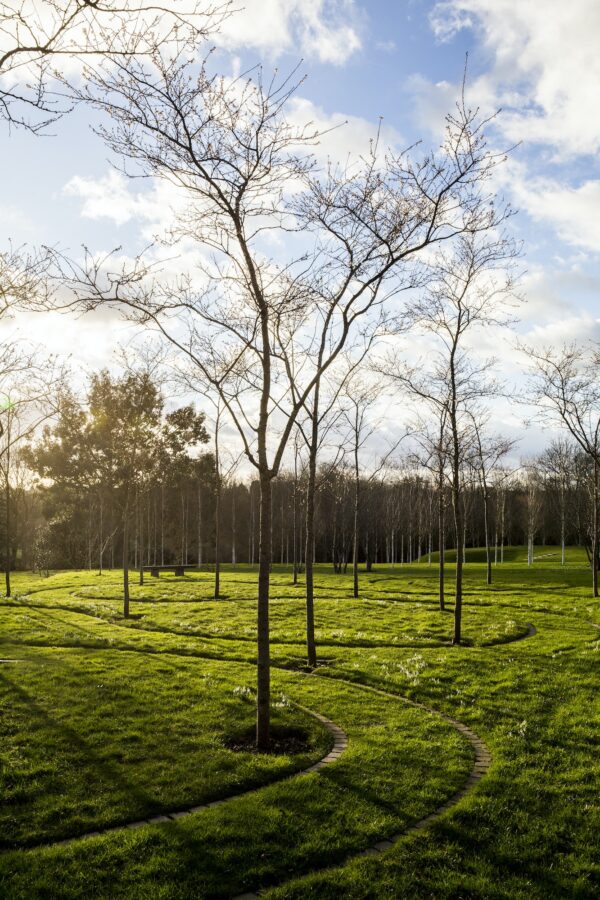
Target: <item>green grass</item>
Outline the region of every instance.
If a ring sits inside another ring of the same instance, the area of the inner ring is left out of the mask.
[[[437,610],[435,566],[421,563],[361,573],[361,599],[351,598],[351,578],[318,567],[316,608],[321,677],[304,673],[302,584],[293,587],[289,570],[274,567],[272,613],[274,718],[280,725],[300,724],[309,732],[309,750],[293,757],[229,751],[226,736],[251,725],[257,574],[244,565],[223,574],[223,600],[213,601],[211,575],[162,576],[132,588],[132,619],[122,620],[118,573],[64,572],[46,579],[24,574],[15,575],[16,599],[0,602],[0,656],[22,661],[0,665],[0,897],[85,897],[176,898],[227,897],[263,886],[272,898],[511,897],[597,897],[600,892],[600,700],[600,633],[589,622],[600,622],[599,603],[591,601],[585,554],[570,548],[563,568],[557,548],[536,548],[536,563],[528,569],[524,548],[509,548],[488,589],[482,561],[466,565],[464,647],[451,647],[452,613]],[[466,723],[483,738],[493,753],[493,767],[476,789],[425,831],[408,836],[376,858],[348,858],[378,840],[399,832],[440,805],[464,783],[472,764],[472,747],[440,717],[364,690],[364,684],[421,701]],[[172,823],[115,832],[64,846],[50,844],[54,840],[235,794],[260,785],[260,790]],[[350,745],[338,762],[312,775],[281,780],[325,753],[332,739],[296,702],[322,713],[346,729]],[[532,622],[538,635],[515,643]]]

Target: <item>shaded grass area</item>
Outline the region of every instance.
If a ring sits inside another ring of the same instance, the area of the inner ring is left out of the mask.
[[[169,576],[135,589],[134,619],[126,624],[119,616],[118,574],[63,573],[46,580],[17,575],[17,590],[24,596],[13,605],[0,604],[0,654],[31,661],[0,668],[4,722],[12,722],[1,737],[2,777],[17,791],[0,826],[6,849],[0,857],[0,895],[10,897],[225,897],[264,886],[271,897],[597,897],[600,893],[600,774],[599,633],[588,623],[600,621],[599,605],[590,601],[585,559],[571,550],[564,568],[552,548],[537,548],[535,554],[550,553],[528,570],[517,547],[511,560],[495,570],[496,584],[486,589],[482,564],[467,565],[465,630],[471,646],[450,647],[451,615],[436,610],[435,569],[423,563],[361,575],[362,599],[352,601],[350,580],[319,568],[317,618],[324,663],[316,677],[284,669],[274,671],[275,714],[282,724],[301,723],[313,738],[314,754],[278,757],[228,751],[224,735],[251,724],[255,574],[244,568],[224,574],[225,601],[212,602],[210,575]],[[89,830],[85,823],[175,808],[273,780],[323,753],[329,738],[314,721],[300,715],[294,701],[318,710],[345,728],[351,743],[339,761],[317,774],[286,780],[174,823],[118,832],[63,847],[15,849],[37,836]],[[493,753],[493,767],[477,789],[426,831],[406,838],[377,858],[347,860],[348,856],[426,816],[463,784],[472,764],[471,747],[442,719],[393,699],[361,691],[360,683],[409,696],[462,720],[481,735]],[[301,586],[293,587],[289,572],[276,569],[273,623],[275,664],[294,667],[303,659]],[[538,630],[537,636],[514,644],[502,642],[524,634],[530,621]]]
[[[314,719],[292,708],[284,697],[274,707],[274,725],[288,728],[300,720],[308,738],[308,751],[292,756],[233,752],[226,746],[240,727],[251,727],[254,717],[250,671],[231,665],[225,668],[217,663],[167,659],[106,651],[90,655],[84,650],[36,650],[17,666],[0,667],[0,757],[2,761],[0,823],[0,848],[44,842],[227,796],[276,779],[304,767],[324,755],[331,743],[330,735]]]

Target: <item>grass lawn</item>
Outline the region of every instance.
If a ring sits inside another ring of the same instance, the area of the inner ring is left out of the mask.
[[[437,610],[435,567],[422,563],[361,573],[361,598],[353,601],[351,579],[319,566],[315,603],[320,664],[315,677],[304,670],[302,583],[293,587],[289,570],[274,566],[272,599],[273,715],[277,726],[300,725],[307,739],[303,751],[268,755],[230,749],[231,738],[252,725],[253,709],[256,573],[244,565],[222,575],[223,600],[213,601],[211,574],[164,575],[132,588],[131,619],[121,618],[120,573],[64,572],[47,578],[17,573],[14,599],[0,602],[0,658],[19,661],[0,664],[0,898],[223,898],[262,888],[268,898],[593,897],[600,896],[600,630],[600,606],[590,598],[590,577],[583,554],[570,549],[563,568],[556,548],[537,548],[535,566],[527,568],[523,549],[511,548],[487,588],[482,553],[473,551],[465,571],[464,647],[451,647],[452,613]],[[404,703],[404,696],[468,724],[492,750],[493,766],[475,789],[426,829],[409,835],[378,856],[356,856],[375,842],[402,831],[441,805],[465,783],[473,763],[473,748],[443,717]],[[112,832],[61,846],[62,839],[261,788],[174,822]],[[350,744],[338,761],[311,775],[287,778],[323,756],[333,743],[330,733],[297,703],[325,715],[346,730]],[[392,696],[367,692],[362,685],[380,688]],[[538,633],[518,642],[533,624]]]

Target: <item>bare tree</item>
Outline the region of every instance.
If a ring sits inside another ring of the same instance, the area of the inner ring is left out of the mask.
[[[412,425],[411,430],[420,449],[416,454],[416,463],[418,467],[423,467],[433,474],[437,492],[438,556],[438,599],[440,611],[445,611],[445,567],[447,495],[449,452],[449,435],[447,426],[448,412],[447,405],[443,404],[433,404],[433,412],[438,419],[433,426],[421,417]]]
[[[528,347],[527,351],[534,364],[534,374],[532,382],[532,399],[543,408],[543,415],[564,426],[580,448],[588,461],[591,469],[590,480],[591,515],[590,530],[590,560],[592,572],[593,597],[598,597],[599,540],[598,519],[600,464],[600,351],[596,345],[577,346],[573,344],[558,349],[548,348],[540,352]]]
[[[13,364],[6,365],[6,353],[4,371],[0,373],[0,473],[2,477],[5,509],[5,578],[6,598],[11,596],[12,540],[12,525],[11,480],[18,451],[58,409],[64,373],[52,359],[42,361],[37,350],[27,352],[21,347],[17,362],[10,356]]]
[[[310,397],[305,404],[306,422],[299,416],[298,428],[304,439],[308,451],[305,513],[306,633],[308,665],[314,668],[317,664],[314,617],[315,515],[315,508],[317,492],[317,462],[319,453],[330,431],[335,427],[343,413],[340,403],[340,397],[348,382],[357,372],[371,347],[376,335],[376,328],[367,336],[359,350],[351,360],[347,350],[341,367],[335,366],[323,375],[318,375]],[[321,361],[325,351],[325,346],[321,345],[318,350]],[[336,454],[330,465],[336,466],[339,454]],[[321,367],[318,360],[317,371]]]
[[[492,585],[492,561],[490,531],[490,480],[503,457],[507,455],[514,446],[514,442],[498,436],[490,436],[485,434],[485,428],[489,419],[489,415],[479,416],[472,414],[471,418],[472,422],[473,446],[472,451],[471,464],[476,473],[482,493],[484,516],[484,531],[486,558],[486,581],[487,585]]]
[[[381,396],[381,384],[370,384],[364,381],[351,362],[349,366],[350,373],[348,377],[343,379],[343,398],[342,419],[347,428],[346,442],[350,450],[354,480],[353,532],[352,548],[353,596],[356,600],[359,596],[359,572],[358,568],[360,533],[361,497],[361,486],[372,484],[385,467],[403,439],[407,435],[402,435],[386,452],[366,478],[361,465],[361,452],[369,440],[381,427],[381,419],[373,417],[373,407]]]
[[[70,110],[76,98],[71,89],[82,75],[84,61],[102,58],[114,60],[147,55],[173,41],[186,40],[190,47],[216,30],[231,10],[231,2],[199,2],[195,0],[177,0],[163,4],[145,0],[7,0],[0,1],[0,116],[10,124],[25,127],[36,133]]]
[[[561,558],[561,565],[565,565],[566,557],[566,529],[567,499],[570,485],[573,479],[575,466],[575,455],[573,442],[560,438],[551,442],[549,446],[538,459],[538,464],[556,486],[557,493],[560,528]]]
[[[70,271],[80,302],[88,308],[107,303],[118,303],[133,320],[156,327],[199,372],[218,394],[259,477],[261,496],[258,607],[257,744],[265,749],[269,742],[269,573],[271,558],[271,489],[296,421],[324,372],[334,364],[358,321],[414,279],[409,261],[430,244],[490,229],[501,217],[484,187],[500,158],[486,150],[483,123],[462,105],[448,121],[447,137],[441,152],[413,161],[405,154],[383,158],[377,148],[353,169],[317,171],[307,149],[319,138],[314,128],[292,128],[283,113],[297,86],[289,79],[264,84],[260,73],[253,79],[228,80],[209,75],[206,63],[199,71],[190,67],[185,53],[165,57],[156,52],[147,66],[138,58],[89,69],[82,97],[112,118],[113,127],[101,130],[110,147],[137,173],[167,179],[185,194],[190,204],[177,218],[173,235],[196,241],[206,250],[199,273],[171,280],[159,277],[156,268],[144,258],[119,267],[109,259],[88,259]],[[289,256],[283,259],[272,256],[275,235],[280,234]]]
[[[461,644],[462,584],[465,522],[462,493],[463,468],[473,439],[473,416],[480,407],[482,399],[496,392],[497,384],[489,375],[493,360],[478,360],[469,350],[464,339],[474,328],[508,324],[513,285],[511,267],[517,253],[514,243],[501,230],[487,235],[464,234],[460,236],[451,252],[440,249],[431,269],[431,280],[406,313],[402,328],[408,324],[433,338],[432,356],[416,365],[408,365],[398,353],[391,353],[379,366],[380,371],[411,396],[427,403],[448,430],[448,461],[456,544],[456,567],[453,644]]]

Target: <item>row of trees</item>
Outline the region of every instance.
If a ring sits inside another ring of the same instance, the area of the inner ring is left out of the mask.
[[[6,482],[14,485],[17,528],[12,533],[6,568],[9,573],[12,561],[26,567],[35,560],[39,567],[123,568],[127,576],[131,564],[143,574],[143,567],[175,562],[215,567],[215,594],[218,598],[220,561],[256,563],[258,552],[259,484],[240,479],[218,439],[218,420],[207,424],[214,437],[209,451],[205,416],[187,405],[166,413],[159,385],[146,370],[112,376],[104,370],[91,378],[84,401],[79,401],[72,391],[64,391],[52,424],[46,424],[40,437],[17,452]],[[315,469],[312,518],[316,559],[330,562],[336,572],[354,569],[355,597],[358,593],[358,562],[397,564],[432,560],[432,553],[460,548],[455,529],[447,524],[446,513],[452,506],[450,473],[442,469],[442,482],[423,462],[421,434],[413,436],[414,451],[405,453],[403,462],[386,457],[386,466],[364,467],[356,450],[373,430],[367,429],[359,392],[354,394],[346,415],[339,417],[338,453]],[[534,543],[561,544],[563,562],[567,542],[586,546],[591,558],[593,529],[593,473],[586,457],[573,442],[554,441],[541,456],[512,473],[499,462],[499,449],[506,450],[507,443],[493,443],[494,459],[485,456],[481,439],[472,446],[461,472],[462,546],[486,548],[488,584],[493,563],[502,562],[506,544],[528,544],[531,563]],[[306,541],[312,485],[309,450],[296,441],[293,471],[283,471],[272,486],[272,561],[292,566],[294,581],[306,561]],[[444,605],[443,566],[440,566],[440,606]],[[38,553],[42,534],[45,556]]]
[[[498,392],[491,361],[472,351],[478,329],[509,325],[513,292],[513,267],[520,250],[505,229],[511,212],[493,192],[493,175],[505,157],[489,150],[486,135],[491,123],[461,99],[448,119],[443,145],[432,151],[383,149],[377,141],[343,165],[321,163],[313,150],[321,137],[314,125],[296,126],[290,107],[301,81],[293,75],[265,80],[260,69],[234,79],[219,72],[206,42],[230,7],[206,6],[182,13],[135,2],[45,0],[43,14],[28,15],[27,0],[21,7],[0,4],[0,18],[7,47],[0,56],[0,73],[14,78],[0,95],[3,116],[34,131],[74,103],[85,103],[98,114],[98,131],[119,166],[129,174],[164,180],[174,188],[178,203],[161,245],[136,257],[88,252],[73,260],[49,251],[28,259],[20,254],[10,269],[29,280],[26,290],[1,287],[9,303],[92,310],[114,305],[143,332],[155,331],[172,349],[178,379],[217,410],[213,461],[197,452],[207,437],[202,416],[189,406],[165,415],[155,386],[138,374],[116,381],[103,376],[94,379],[85,405],[66,397],[72,413],[30,451],[29,463],[50,481],[49,500],[60,519],[60,497],[83,479],[89,520],[102,521],[95,553],[104,565],[105,542],[119,526],[124,570],[124,613],[128,613],[128,570],[132,523],[140,561],[153,552],[162,512],[157,492],[181,493],[183,555],[189,533],[189,481],[200,484],[196,507],[200,511],[204,477],[213,475],[215,542],[219,547],[222,474],[219,447],[220,423],[234,429],[248,464],[255,469],[257,564],[257,745],[268,748],[270,705],[269,586],[277,512],[277,491],[297,436],[306,460],[305,487],[293,491],[293,547],[302,539],[306,590],[307,662],[316,666],[313,571],[316,552],[323,444],[331,422],[344,416],[351,432],[351,474],[333,465],[334,495],[351,491],[351,528],[341,499],[334,504],[336,565],[344,565],[350,529],[356,594],[360,552],[372,557],[374,537],[365,525],[371,496],[380,486],[376,471],[367,478],[360,465],[372,397],[353,378],[366,363],[377,366],[379,379],[416,401],[418,414],[412,430],[420,439],[418,472],[436,485],[438,534],[452,533],[457,559],[454,592],[454,643],[461,643],[462,569],[471,498],[481,496],[489,580],[491,535],[498,500],[492,479],[507,446],[486,427],[488,398]],[[564,421],[592,469],[591,554],[595,593],[598,567],[598,439],[591,420],[598,410],[590,385],[576,384],[566,403],[553,366],[573,385],[563,358],[549,353],[539,359],[540,397]],[[429,342],[420,364],[409,366],[401,344],[406,334]],[[174,277],[161,249],[165,242],[182,255]],[[571,407],[584,395],[591,399],[582,424]],[[373,348],[384,334],[387,348],[374,363]],[[408,539],[409,553],[419,552],[418,530]],[[47,85],[61,83],[59,109]],[[293,452],[293,485],[298,486],[298,454]],[[578,378],[584,362],[575,356],[571,370]],[[34,124],[22,114],[29,109],[42,116]],[[390,556],[398,553],[397,542],[387,535]],[[295,517],[304,502],[299,536]],[[61,68],[65,56],[81,65]]]

